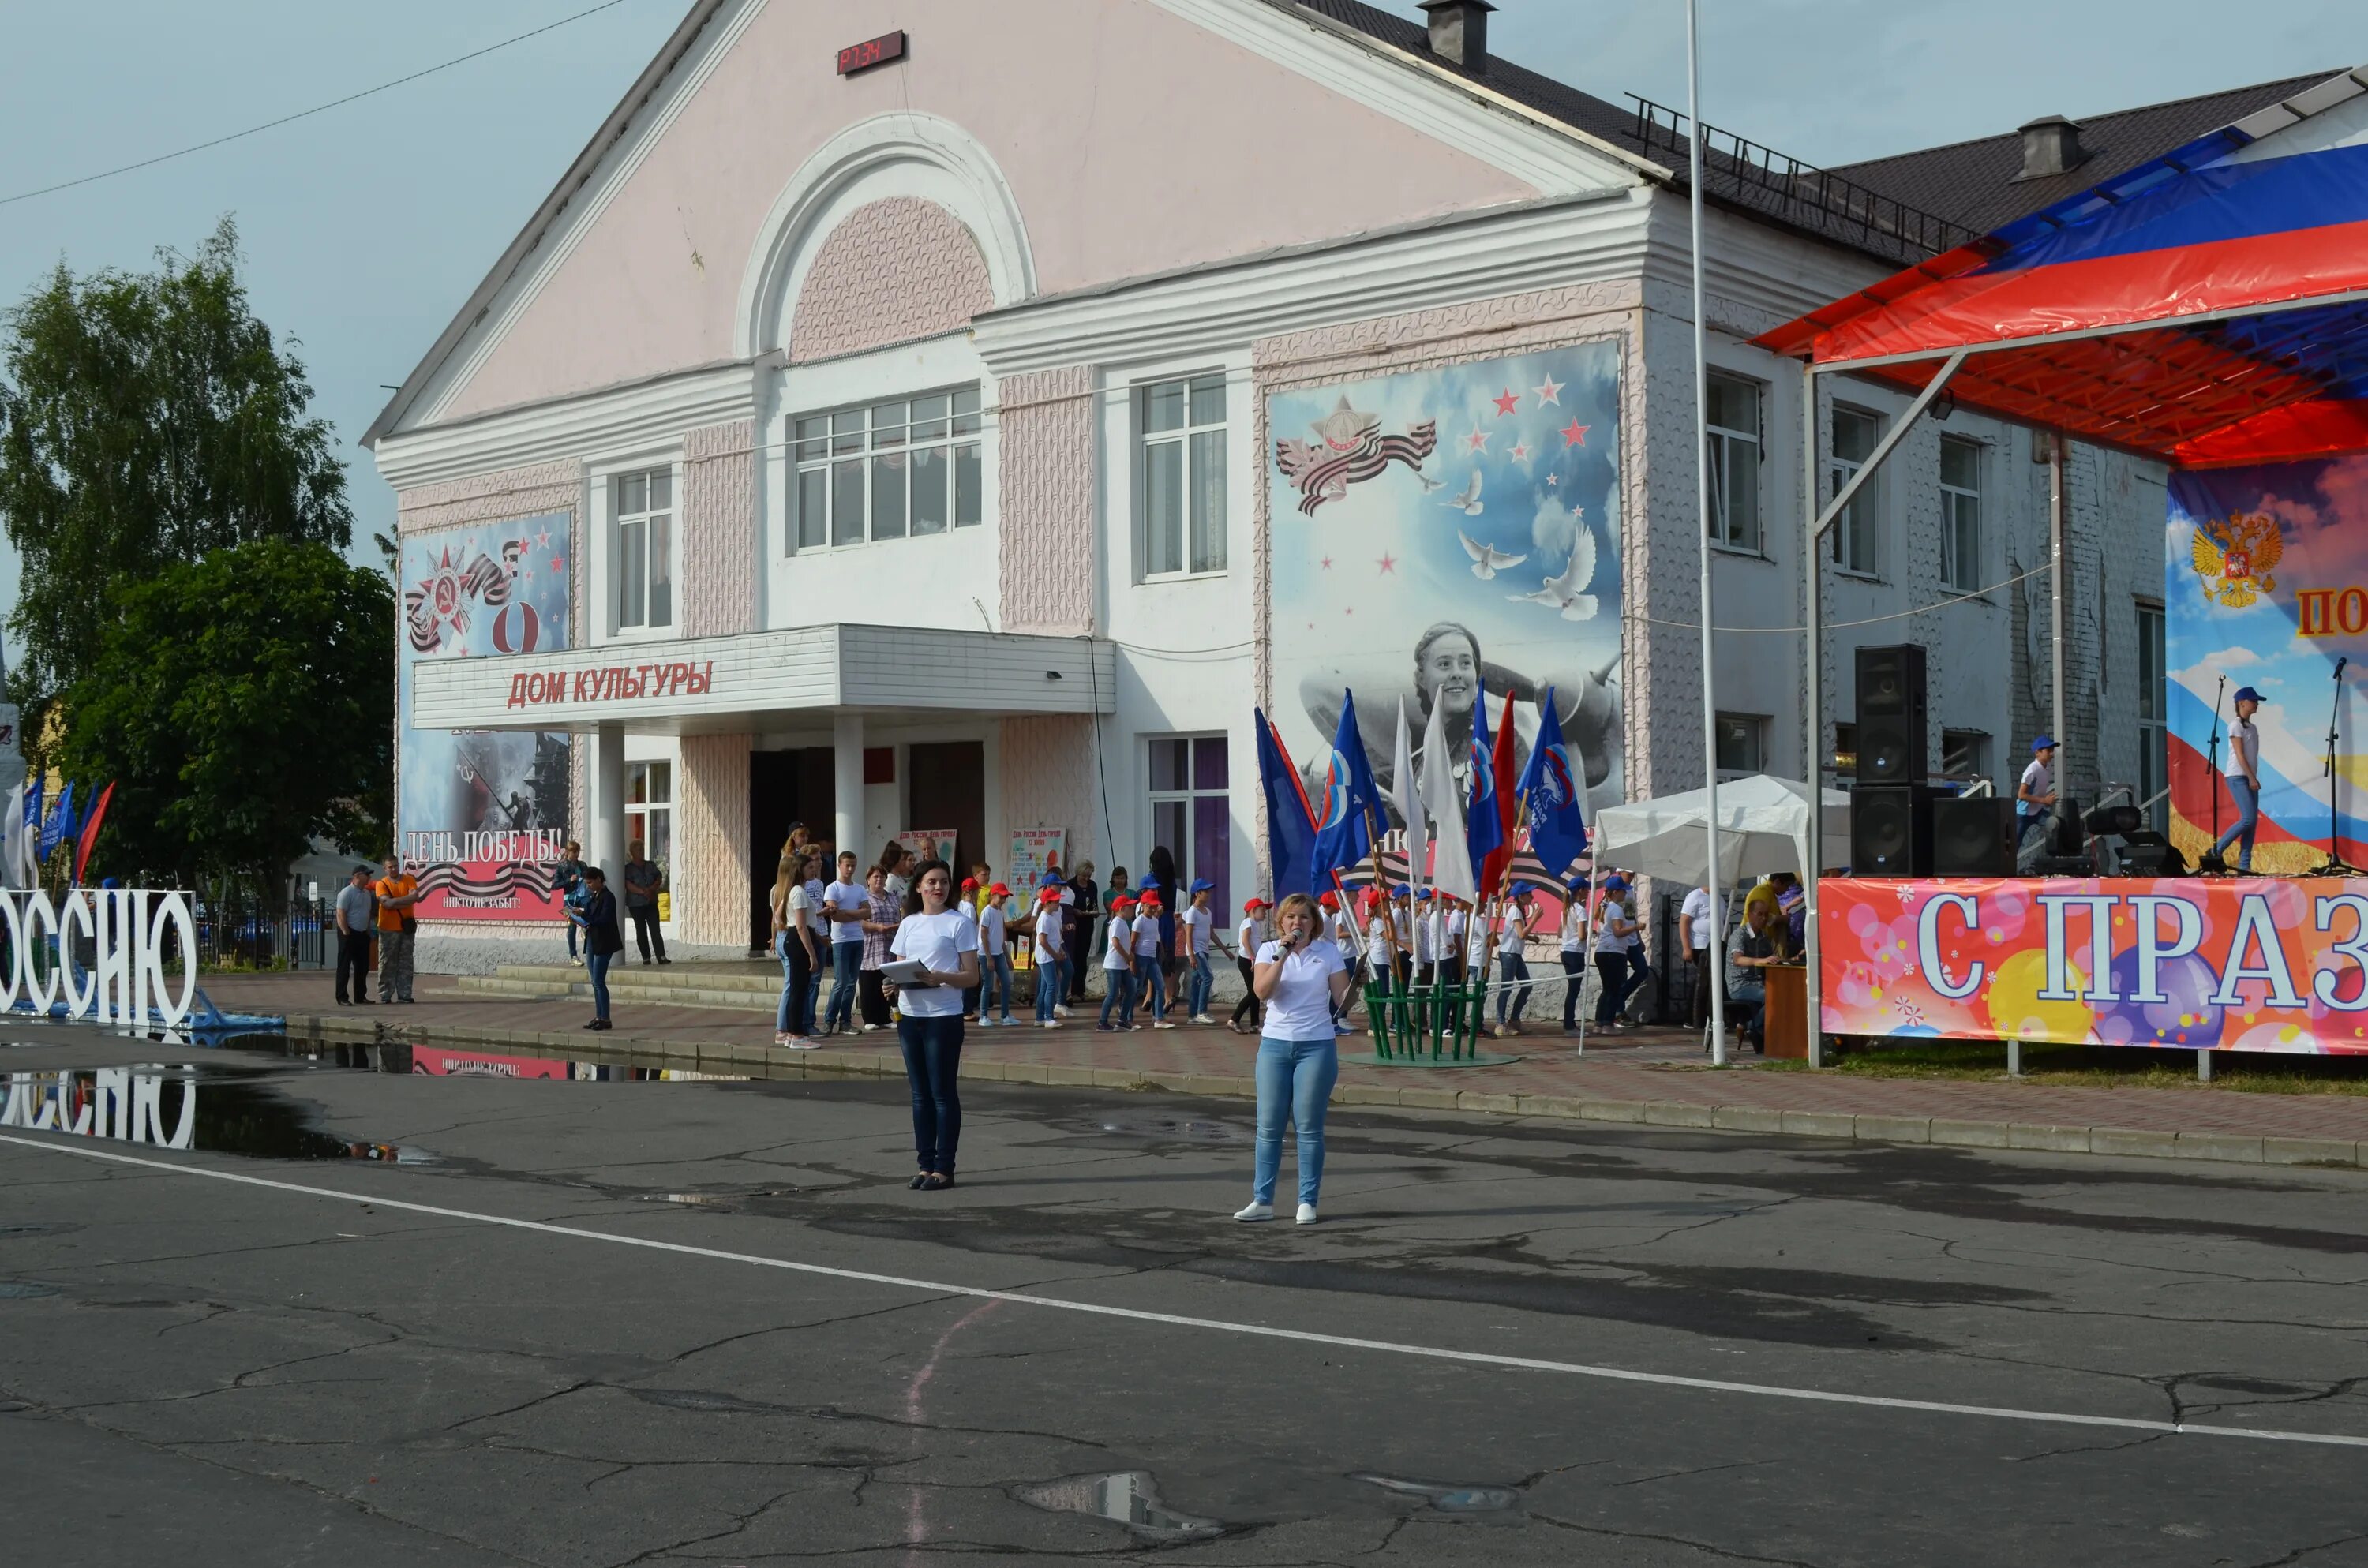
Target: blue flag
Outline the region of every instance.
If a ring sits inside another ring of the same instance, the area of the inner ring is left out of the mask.
[[[1574,763],[1564,738],[1554,691],[1550,686],[1543,696],[1541,731],[1517,788],[1518,795],[1528,804],[1531,851],[1550,874],[1559,878],[1588,850],[1588,837],[1584,818],[1582,772]]]
[[[1316,833],[1313,854],[1314,871],[1319,876],[1353,868],[1365,859],[1372,848],[1372,824],[1374,820],[1386,821],[1356,717],[1352,693],[1344,692],[1343,710],[1326,767],[1323,798],[1312,803]]]
[[[1467,856],[1475,874],[1482,876],[1482,893],[1490,892],[1481,869],[1504,842],[1503,824],[1497,796],[1493,755],[1494,742],[1487,724],[1485,677],[1478,687],[1470,748],[1470,794],[1466,817]],[[1499,724],[1511,723],[1509,699],[1503,706]]]
[[[1295,892],[1315,893],[1316,829],[1300,778],[1273,727],[1261,711],[1255,711],[1258,733],[1259,767],[1267,811],[1269,850],[1276,900]]]
[[[51,808],[41,828],[39,855],[45,861],[72,833],[74,786],[70,780],[64,786]]]

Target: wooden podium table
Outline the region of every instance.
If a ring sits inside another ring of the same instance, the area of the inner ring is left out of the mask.
[[[1761,971],[1766,984],[1766,1016],[1763,1028],[1766,1056],[1772,1058],[1807,1059],[1809,1036],[1806,1011],[1805,965],[1795,963],[1769,966]]]

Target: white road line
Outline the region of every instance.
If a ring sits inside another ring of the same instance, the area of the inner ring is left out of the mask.
[[[1166,1325],[1458,1363],[1770,1398],[2046,1424],[2368,1449],[2368,1437],[2163,1421],[1898,1398],[1686,1376],[1401,1343],[1091,1303],[770,1257],[407,1201],[100,1151],[49,1140],[0,1134],[0,1142],[120,1165],[357,1204],[674,1254],[946,1295]]]

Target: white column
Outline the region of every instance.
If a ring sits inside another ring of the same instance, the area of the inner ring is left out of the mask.
[[[854,850],[860,865],[864,856],[864,720],[860,712],[843,710],[834,712],[833,730],[834,752],[835,845],[838,851]]]
[[[587,736],[591,744],[590,765],[587,769],[590,800],[587,803],[587,863],[602,869],[612,891],[620,892],[625,843],[625,768],[623,733],[620,725],[600,725]]]

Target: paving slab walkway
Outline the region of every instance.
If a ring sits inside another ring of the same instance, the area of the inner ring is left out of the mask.
[[[2204,1086],[2177,1088],[1874,1078],[1759,1069],[1749,1060],[1723,1072],[1706,1066],[1696,1038],[1678,1030],[1641,1029],[1587,1043],[1534,1032],[1490,1046],[1520,1057],[1508,1065],[1456,1069],[1381,1067],[1348,1059],[1371,1052],[1367,1036],[1348,1039],[1335,1102],[1900,1142],[2278,1164],[2368,1165],[2368,1096],[2265,1094]],[[451,977],[420,975],[416,1004],[338,1008],[324,973],[209,976],[206,990],[222,1009],[284,1015],[290,1036],[326,1040],[394,1039],[461,1050],[734,1067],[769,1076],[904,1073],[894,1035],[887,1031],[832,1039],[823,1050],[791,1052],[773,1046],[770,1018],[745,1011],[692,1006],[620,1006],[613,1032],[585,1032],[583,1000],[467,994]],[[1103,1035],[1083,1011],[1053,1031],[1032,1027],[969,1030],[961,1070],[965,1077],[1249,1097],[1256,1040],[1209,1026]]]

